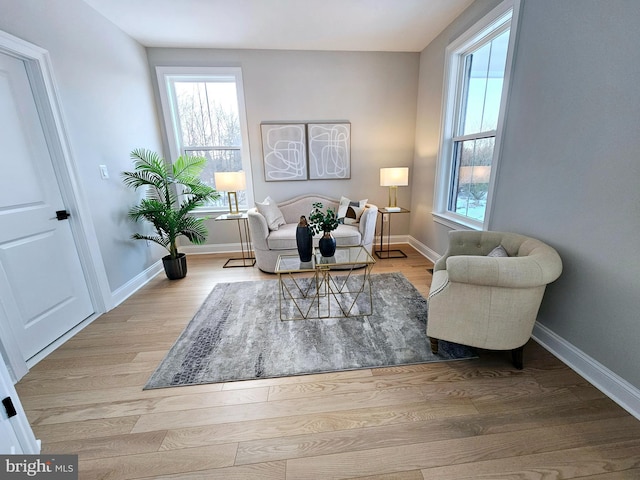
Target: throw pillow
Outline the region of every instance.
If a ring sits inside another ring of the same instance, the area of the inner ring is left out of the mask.
[[[342,195],[337,213],[338,221],[341,223],[351,225],[359,223],[361,217],[367,203],[368,199],[357,201],[352,201]]]
[[[256,207],[259,213],[263,215],[267,222],[268,227],[272,231],[278,230],[280,226],[286,224],[282,213],[275,202],[268,196],[263,202],[256,202]]]
[[[496,247],[486,256],[489,257],[509,257],[508,253],[507,252],[502,245],[500,245]]]

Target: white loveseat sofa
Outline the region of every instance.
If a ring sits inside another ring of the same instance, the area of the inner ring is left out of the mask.
[[[269,227],[267,218],[255,207],[248,210],[248,223],[257,265],[260,270],[270,273],[274,273],[278,255],[285,254],[297,254],[296,231],[300,216],[304,215],[308,219],[314,203],[319,202],[323,204],[323,209],[331,208],[337,211],[341,201],[320,195],[300,196],[276,205],[284,218],[285,223],[274,228]],[[337,246],[363,246],[371,253],[374,241],[378,208],[374,205],[367,203],[357,224],[341,224],[332,234],[336,240]],[[314,238],[314,247],[321,235],[321,233]]]

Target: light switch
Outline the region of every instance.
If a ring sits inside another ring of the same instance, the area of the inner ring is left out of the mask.
[[[108,170],[106,165],[99,165],[100,172],[102,179],[108,179],[109,177],[109,175]]]

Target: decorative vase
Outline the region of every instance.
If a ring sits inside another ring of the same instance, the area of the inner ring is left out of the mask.
[[[162,258],[164,268],[166,276],[171,280],[180,279],[184,278],[187,273],[187,266],[186,255],[183,253],[179,253],[177,258],[173,259],[168,255]]]
[[[318,245],[320,252],[323,257],[330,257],[334,256],[336,248],[336,239],[332,236],[330,232],[324,232],[323,238],[320,238]]]
[[[301,262],[310,262],[311,260],[313,248],[313,236],[306,219],[305,216],[301,216],[296,231],[296,239],[297,247]]]

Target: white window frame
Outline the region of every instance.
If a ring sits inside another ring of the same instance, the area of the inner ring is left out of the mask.
[[[169,86],[171,81],[181,76],[192,80],[206,81],[216,77],[231,77],[235,78],[241,136],[240,152],[242,161],[242,165],[246,178],[246,197],[247,205],[241,206],[239,210],[246,210],[254,204],[252,175],[245,102],[243,86],[242,71],[240,67],[193,67],[157,66],[156,71],[160,98],[169,151],[171,156],[171,161],[175,161],[180,155],[189,154],[181,143],[180,131],[174,120],[177,116],[173,110],[173,104],[169,97]],[[228,213],[228,207],[207,206],[197,209],[197,212]]]
[[[434,221],[455,229],[487,230],[489,226],[493,202],[493,196],[499,164],[506,112],[510,87],[510,81],[520,5],[520,0],[505,0],[455,40],[446,48],[440,147],[437,161],[433,213]],[[511,11],[511,17],[508,23],[510,30],[509,41],[498,121],[495,133],[495,139],[484,221],[483,222],[449,211],[452,177],[452,165],[454,161],[454,146],[455,128],[459,111],[459,95],[462,69],[465,55],[477,45],[493,37],[500,29],[504,30],[505,18]]]

